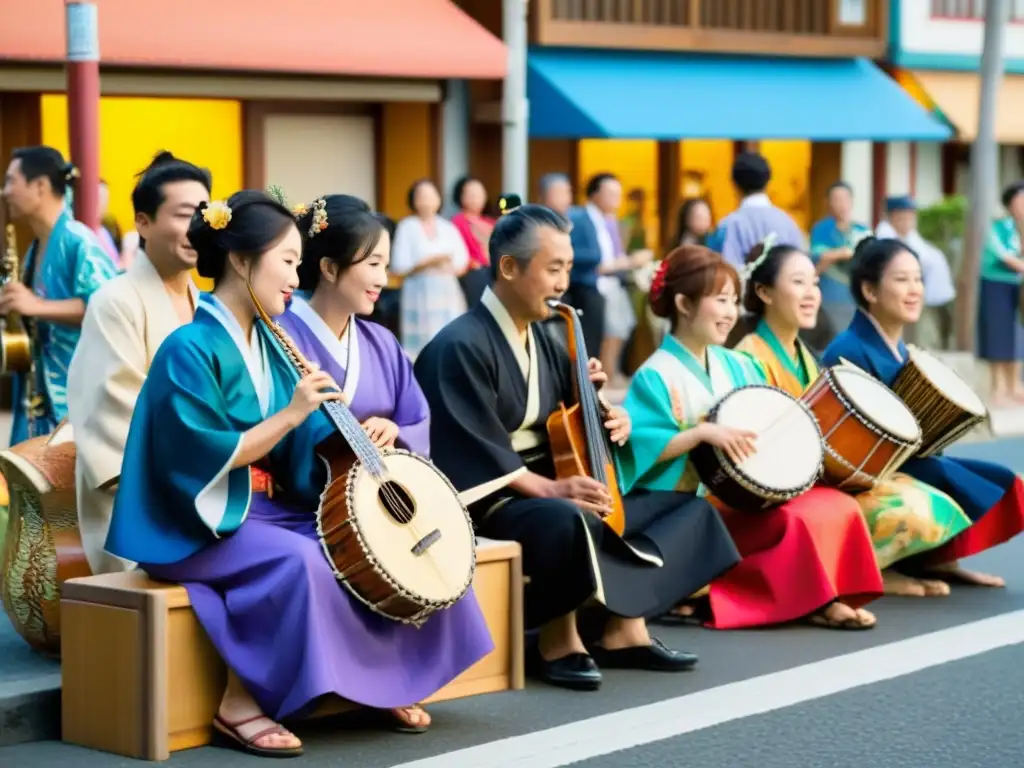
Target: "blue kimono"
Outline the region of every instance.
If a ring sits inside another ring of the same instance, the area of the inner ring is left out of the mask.
[[[317,535],[317,511],[328,476],[314,449],[336,429],[320,409],[311,414],[253,467],[232,468],[247,431],[290,403],[298,378],[272,334],[258,320],[248,340],[232,313],[214,295],[202,295],[194,322],[175,331],[159,348],[137,402],[129,433],[107,544],[109,552],[136,562],[154,578],[181,583],[187,589],[193,609],[216,649],[270,718],[278,720],[307,712],[324,696],[334,695],[375,708],[405,707],[429,697],[494,648],[473,592],[417,629],[373,613],[338,583]],[[380,385],[367,374],[366,389]]]
[[[30,438],[51,433],[67,413],[66,392],[68,369],[81,333],[81,327],[28,319],[27,323],[32,334],[34,373],[30,392],[28,373],[13,375],[13,416],[10,444],[14,445]],[[57,220],[48,239],[45,253],[37,265],[36,255],[37,242],[33,242],[26,255],[22,280],[41,298],[56,301],[79,298],[87,303],[91,295],[105,282],[117,274],[117,269],[95,234],[65,210]],[[30,415],[25,400],[41,397],[40,406]]]
[[[972,522],[972,526],[942,547],[924,555],[929,563],[939,564],[975,554],[1006,541],[1024,529],[1024,486],[1014,472],[1003,466],[984,461],[943,456],[911,459],[901,466],[901,471],[949,495],[959,504]],[[848,329],[837,336],[823,353],[823,365],[837,365],[842,357],[891,387],[908,359],[908,349],[901,341],[896,349],[891,348],[869,316],[859,309]]]

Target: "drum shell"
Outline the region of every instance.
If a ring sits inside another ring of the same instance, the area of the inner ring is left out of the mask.
[[[721,461],[718,456],[719,449],[702,442],[690,452],[690,458],[701,481],[715,498],[731,508],[743,511],[768,510],[786,502],[784,501],[769,501],[745,488],[728,475],[722,466],[722,461],[728,461],[728,457],[722,456]]]
[[[869,426],[862,417],[857,414],[852,405],[847,405],[837,382],[830,375],[824,374],[804,393],[803,398],[818,421],[825,449],[824,468],[821,484],[852,492],[870,490],[882,473],[895,471],[895,460],[906,444],[876,427]]]

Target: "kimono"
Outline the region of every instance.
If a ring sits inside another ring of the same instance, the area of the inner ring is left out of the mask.
[[[415,359],[419,352],[441,328],[467,310],[467,301],[458,276],[463,273],[468,265],[468,251],[461,235],[452,223],[440,217],[435,218],[436,233],[433,238],[428,237],[421,220],[414,215],[400,221],[395,232],[392,249],[391,269],[395,274],[407,275],[403,280],[400,312],[402,344],[411,358]],[[450,272],[437,268],[411,274],[407,274],[425,259],[438,255],[448,255],[452,263]]]
[[[14,373],[12,381],[13,414],[10,442],[12,446],[30,438],[50,434],[67,415],[67,388],[68,369],[81,333],[81,327],[26,318],[32,338],[34,373]],[[50,234],[43,257],[37,258],[38,241],[33,242],[26,255],[23,280],[40,298],[57,301],[78,298],[88,303],[90,297],[101,285],[115,276],[116,268],[94,233],[81,223],[74,220],[66,208],[58,218]],[[42,408],[35,414],[30,414],[23,401],[34,396],[42,397]]]
[[[879,568],[885,569],[900,560],[941,546],[968,527],[971,522],[960,507],[950,496],[904,473],[897,473],[872,489],[854,496],[870,531]],[[802,341],[797,341],[799,360],[794,360],[762,318],[754,332],[743,339],[735,349],[748,353],[762,364],[770,384],[798,397],[819,377],[818,364]]]
[[[594,601],[598,607],[580,627],[584,635],[593,627],[587,623],[608,613],[633,619],[658,617],[736,563],[739,556],[716,511],[705,501],[691,494],[651,491],[626,500],[626,531],[621,538],[600,520],[566,499],[526,497],[506,487],[469,506],[479,534],[521,543],[524,573],[531,579],[525,589],[525,623],[528,628],[538,627]],[[561,402],[574,402],[571,360],[558,330],[534,323],[521,335],[501,301],[488,288],[476,308],[447,326],[423,351],[414,369],[430,406],[433,460],[460,491],[528,470],[549,478],[555,478],[545,421]]]
[[[104,548],[129,427],[136,401],[156,352],[166,337],[182,324],[162,279],[146,255],[140,250],[130,268],[101,287],[92,297],[82,327],[80,339],[68,370],[67,397],[68,419],[73,429],[76,446],[76,501],[79,528],[86,557],[93,574],[131,569],[135,564],[110,556]],[[190,283],[190,297],[194,308],[198,300],[198,290]]]
[[[838,599],[855,609],[882,595],[883,587],[866,527],[854,499],[832,488],[816,487],[781,505],[764,511],[730,509],[715,501],[744,560],[710,585],[711,626],[722,630],[789,622],[809,615]],[[708,348],[706,367],[671,334],[633,377],[624,405],[633,420],[632,463],[624,462],[620,476],[624,490],[645,489],[694,493],[703,488],[687,454],[665,462],[658,459],[670,440],[682,431],[696,427],[716,401],[739,386],[766,382],[764,371],[752,357],[720,347]]]
[[[821,276],[822,305],[821,311],[829,321],[831,337],[843,330],[852,318],[856,305],[850,292],[849,281],[851,261],[840,261],[832,264]],[[840,230],[834,217],[829,216],[819,221],[812,227],[810,235],[810,256],[816,265],[825,252],[845,247],[853,249],[860,240],[872,233],[871,228],[853,221],[847,231]]]
[[[277,720],[307,713],[324,696],[333,694],[375,708],[404,707],[431,695],[494,648],[476,598],[470,593],[448,611],[431,617],[420,630],[373,613],[338,584],[316,534],[316,512],[327,474],[314,449],[336,429],[321,410],[313,413],[254,467],[231,468],[247,431],[289,403],[298,377],[270,332],[257,321],[248,342],[228,309],[215,297],[203,294],[194,322],[175,331],[159,349],[137,402],[128,439],[107,544],[110,553],[136,562],[154,578],[179,582],[187,589],[196,615],[227,665],[236,673],[267,716]],[[354,402],[369,402],[384,383],[373,380],[374,368],[365,364]]]
[[[1006,541],[1024,530],[1024,485],[1014,472],[1003,466],[984,461],[943,456],[910,459],[901,468],[903,472],[947,494],[957,502],[971,521],[971,526],[942,546],[918,558],[915,564],[924,567],[943,564],[981,552]],[[908,350],[902,341],[894,348],[884,339],[873,319],[859,309],[849,328],[838,336],[824,352],[823,363],[834,366],[842,357],[888,385],[892,384],[908,359]]]

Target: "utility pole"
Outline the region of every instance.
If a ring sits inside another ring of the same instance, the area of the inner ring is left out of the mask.
[[[73,208],[77,219],[94,231],[100,226],[99,202],[99,121],[100,97],[98,11],[96,4],[87,0],[66,0],[68,117],[71,160],[81,173],[76,185]]]
[[[1005,30],[1008,19],[1008,5],[1006,0],[987,0],[980,77],[980,95],[978,129],[971,151],[971,164],[969,214],[964,241],[964,256],[958,281],[956,307],[956,333],[957,349],[973,353],[975,346],[975,331],[978,312],[979,268],[984,239],[997,205],[999,173],[998,150],[995,134],[995,125],[998,96],[1004,70],[1004,48]]]
[[[503,156],[502,193],[519,195],[525,202],[528,196],[528,104],[526,92],[527,66],[527,32],[528,0],[503,0],[503,36],[508,52],[508,70],[503,86],[502,118],[503,122]]]

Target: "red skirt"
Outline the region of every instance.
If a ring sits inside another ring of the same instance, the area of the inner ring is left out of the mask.
[[[852,496],[830,488],[816,487],[771,511],[745,512],[724,507],[714,500],[743,558],[741,562],[710,585],[711,620],[708,626],[718,629],[735,629],[783,623],[803,618],[837,599],[856,609],[883,595],[883,585],[869,532],[858,505]]]

